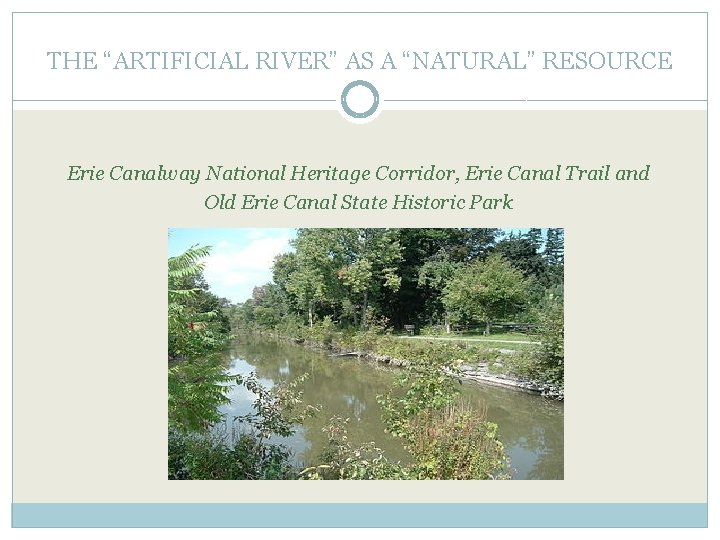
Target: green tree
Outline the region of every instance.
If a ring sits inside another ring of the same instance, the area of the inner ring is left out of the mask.
[[[334,235],[334,229],[299,229],[297,237],[293,243],[296,250],[294,260],[290,257],[277,259],[274,271],[277,277],[284,274],[285,288],[289,293],[295,296],[307,315],[308,324],[311,328],[314,323],[316,310],[319,304],[332,301],[336,282],[336,264],[333,257]]]
[[[546,270],[546,264],[541,254],[537,251],[538,247],[534,238],[523,236],[517,237],[513,235],[500,241],[496,246],[494,252],[501,255],[516,268],[522,271],[525,277],[532,277],[541,278],[544,274]]]
[[[202,275],[203,266],[202,259],[208,255],[211,249],[207,246],[192,246],[182,254],[168,259],[168,357],[172,358],[200,356],[215,346],[210,336],[201,327],[216,315],[213,311],[207,312],[199,311],[196,298],[202,290],[196,279]]]
[[[564,264],[564,230],[561,228],[549,228],[547,232],[547,238],[544,251],[543,253],[546,261],[550,265],[560,265]]]
[[[274,260],[272,268],[273,281],[284,294],[283,301],[287,313],[295,312],[300,313],[304,310],[304,306],[299,304],[297,297],[289,293],[287,286],[291,275],[298,270],[298,260],[296,252],[288,252],[277,255]]]
[[[558,386],[558,390],[561,395],[564,390],[564,306],[562,294],[548,293],[540,306],[539,329],[541,344],[536,350],[532,351],[531,356],[534,364],[533,368],[535,376],[542,381]]]
[[[526,297],[526,281],[521,271],[515,268],[501,256],[493,254],[485,261],[476,261],[460,267],[446,287],[443,300],[449,312],[457,318],[462,317],[478,322],[485,321],[485,334],[490,334],[493,321],[511,317],[521,310]]]
[[[226,344],[226,334],[215,310],[201,311],[211,305],[220,305],[219,299],[203,288],[202,270],[203,266],[202,259],[210,253],[209,247],[193,246],[182,254],[168,259],[168,360],[176,360],[168,369],[168,419],[170,429],[186,432],[202,430],[219,419],[218,406],[227,401],[225,394],[228,389],[220,384],[226,380],[220,361],[215,353]]]
[[[418,278],[418,284],[422,287],[435,291],[440,301],[436,303],[437,307],[435,313],[440,315],[444,324],[446,333],[451,333],[450,317],[441,299],[442,293],[447,285],[452,280],[461,264],[449,261],[442,253],[436,259],[426,261],[420,268]]]
[[[248,299],[245,302],[231,306],[226,310],[231,323],[231,329],[235,332],[246,330],[247,331],[252,331],[255,325],[255,319],[254,306],[252,300]]]
[[[433,321],[442,316],[441,290],[431,286],[427,283],[420,283],[420,274],[424,264],[430,261],[441,260],[452,262],[461,261],[467,259],[469,246],[466,240],[466,234],[462,229],[440,228],[404,228],[393,231],[400,245],[402,257],[395,265],[400,282],[399,290],[381,289],[377,306],[382,314],[390,319],[392,326],[399,328],[406,324],[422,324],[428,320]]]
[[[500,229],[494,228],[464,228],[459,230],[463,233],[462,243],[465,247],[463,260],[469,261],[485,259],[491,252],[497,241],[497,238],[500,234]]]
[[[284,290],[278,285],[274,283],[269,283],[262,286],[254,288],[250,302],[253,307],[253,320],[262,327],[267,328],[276,328],[281,322],[288,312],[287,300],[287,296]]]
[[[539,228],[530,228],[527,233],[526,237],[532,244],[536,252],[539,252],[542,242],[542,230]]]
[[[547,238],[543,252],[543,256],[548,268],[548,283],[551,285],[563,284],[564,280],[564,230],[561,228],[550,228],[547,232]]]
[[[396,231],[391,229],[360,228],[362,229],[338,229],[337,246],[339,259],[344,263],[337,273],[341,283],[346,286],[352,298],[359,299],[361,327],[367,328],[370,298],[377,298],[382,287],[397,293],[401,283],[401,279],[397,272],[397,265],[402,259],[402,249],[396,237]]]

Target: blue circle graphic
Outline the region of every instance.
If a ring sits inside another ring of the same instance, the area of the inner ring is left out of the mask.
[[[343,90],[341,97],[341,105],[344,112],[349,116],[353,118],[360,119],[368,118],[377,111],[379,104],[379,94],[376,88],[369,82],[362,80],[357,80],[348,84]],[[350,108],[347,102],[347,98],[351,89],[360,86],[369,89],[373,97],[373,103],[369,109],[363,112],[357,112]]]

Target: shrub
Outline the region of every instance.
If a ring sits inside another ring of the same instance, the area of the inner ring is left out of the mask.
[[[323,452],[320,459],[322,464],[306,468],[299,475],[300,479],[316,480],[345,479],[361,480],[380,479],[411,479],[411,472],[400,464],[389,462],[385,456],[383,450],[377,447],[374,442],[366,443],[354,448],[348,441],[347,432],[347,420],[334,415],[323,429],[328,438],[328,443]]]
[[[332,345],[336,332],[336,327],[331,317],[325,316],[322,321],[314,325],[309,331],[309,337],[314,341],[326,347],[330,347]]]
[[[217,407],[229,401],[226,395],[229,388],[226,384],[232,379],[224,373],[224,368],[220,355],[216,354],[207,357],[180,361],[169,367],[168,372],[168,424],[171,429],[185,432],[194,431],[202,431],[222,418]]]
[[[295,313],[290,313],[285,315],[275,329],[279,332],[277,333],[292,339],[303,339],[307,337],[307,330],[309,330],[304,323],[304,319],[299,315]]]
[[[254,374],[230,376],[223,374],[223,381],[235,380],[237,384],[244,386],[256,395],[252,413],[235,418],[240,434],[225,435],[210,429],[211,425],[221,419],[216,406],[227,400],[225,394],[229,387],[211,379],[195,382],[192,375],[198,372],[186,370],[197,363],[183,362],[177,366],[178,371],[169,373],[183,373],[187,380],[177,382],[179,388],[170,394],[170,423],[168,453],[168,479],[270,479],[295,478],[295,473],[290,458],[291,453],[285,446],[268,443],[267,439],[275,435],[286,437],[294,433],[296,425],[317,411],[317,407],[302,405],[302,394],[297,387],[307,378],[306,374],[291,382],[275,385],[270,391],[261,385]],[[183,395],[187,398],[178,402]]]
[[[485,420],[485,413],[456,405],[455,401],[459,391],[458,367],[469,351],[452,345],[424,348],[413,352],[413,359],[396,379],[394,391],[378,398],[383,410],[383,418],[390,433],[402,439],[404,446],[414,459],[406,474],[417,479],[501,479],[510,478],[507,472],[509,463],[502,443],[497,437],[497,425]]]
[[[539,333],[541,344],[532,350],[524,351],[508,360],[508,369],[512,374],[532,380],[541,386],[545,387],[545,395],[562,399],[564,392],[564,313],[562,297],[550,295],[545,299],[538,315],[539,323]]]
[[[282,445],[270,445],[249,434],[242,434],[229,441],[223,436],[209,433],[197,434],[184,434],[171,430],[168,439],[168,479],[186,480],[191,479],[285,479],[294,477],[293,469],[290,463],[290,451]]]
[[[424,410],[413,418],[409,423],[411,436],[406,447],[415,459],[414,476],[419,479],[504,479],[509,478],[508,470],[509,462],[502,443],[497,437],[497,425],[485,420],[484,412],[480,413],[465,406],[448,405],[442,410]]]

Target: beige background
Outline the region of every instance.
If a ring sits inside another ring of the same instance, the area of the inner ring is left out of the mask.
[[[701,111],[589,112],[385,112],[369,125],[350,125],[335,112],[21,112],[14,113],[14,443],[14,502],[292,502],[389,501],[466,502],[704,502],[706,498],[706,113]],[[564,227],[566,240],[566,347],[565,480],[498,482],[242,482],[171,482],[166,480],[166,271],[167,227],[367,226]],[[638,168],[652,164],[651,182],[551,183],[368,183],[364,185],[269,183],[186,184],[65,181],[69,165],[155,167],[160,163],[173,168],[203,168],[212,163],[266,168],[295,163],[353,168],[386,164],[406,168],[433,163],[463,171],[466,164],[547,168],[557,163]],[[475,193],[515,197],[515,211],[254,212],[205,210],[202,203],[209,193],[305,194],[358,193],[374,195],[405,193],[436,196]]]

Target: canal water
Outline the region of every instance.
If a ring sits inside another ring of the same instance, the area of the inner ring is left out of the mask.
[[[285,342],[249,336],[235,340],[228,352],[228,373],[246,375],[254,371],[260,383],[267,387],[308,374],[301,388],[304,403],[322,406],[321,411],[298,428],[293,436],[271,441],[284,444],[292,449],[296,463],[300,466],[319,463],[317,459],[328,441],[322,429],[333,415],[348,419],[348,436],[351,442],[358,444],[374,441],[390,461],[406,461],[408,456],[398,440],[385,433],[376,396],[390,390],[397,369],[353,357],[333,357],[328,354]],[[464,381],[461,387],[461,399],[474,407],[485,409],[487,419],[498,424],[500,437],[510,457],[513,479],[563,479],[563,404],[519,391]],[[226,419],[225,428],[229,433],[239,428],[233,418],[251,412],[254,395],[242,386],[232,386],[228,395],[232,402],[220,408]]]

